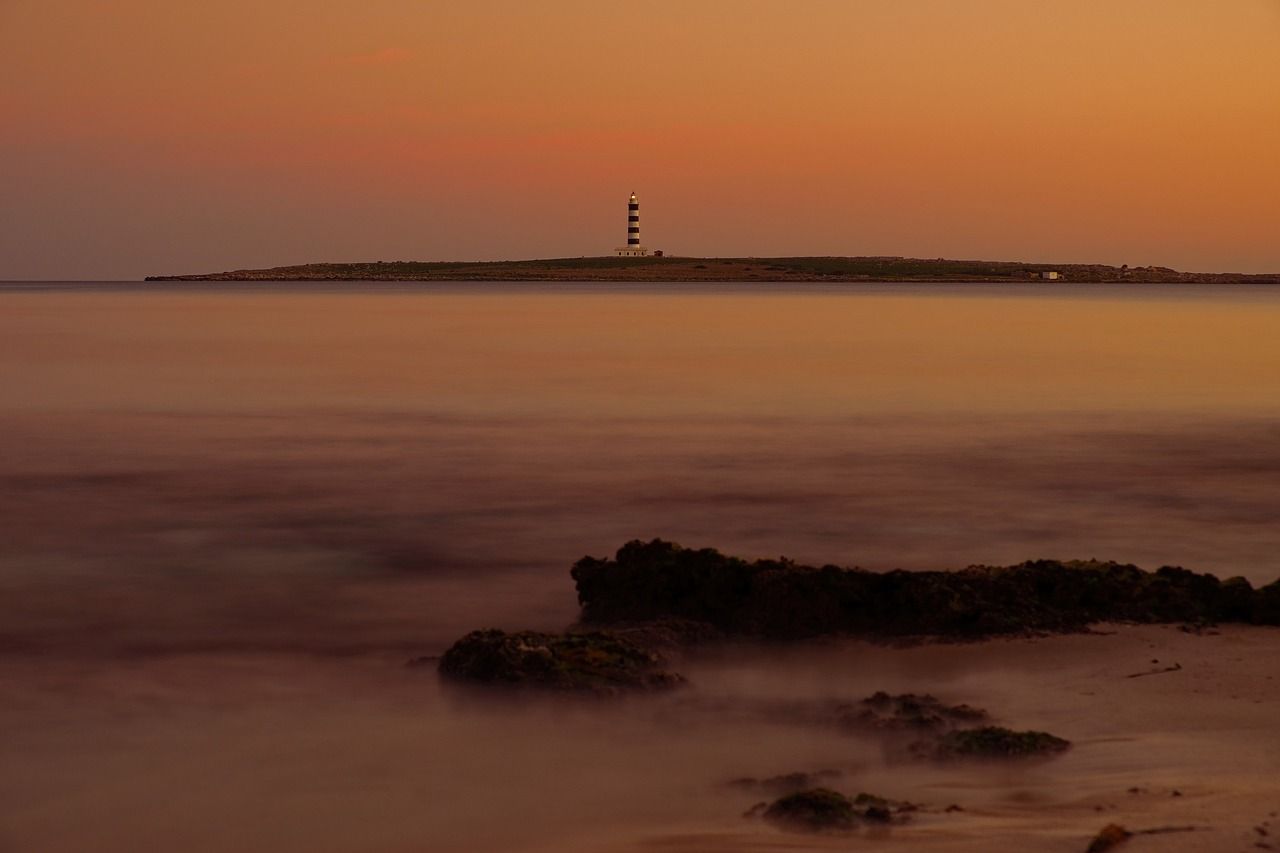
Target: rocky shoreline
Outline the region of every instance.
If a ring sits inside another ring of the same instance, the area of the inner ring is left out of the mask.
[[[612,559],[583,558],[572,569],[584,624],[600,626],[672,619],[707,625],[729,636],[792,640],[834,635],[880,638],[920,637],[967,639],[1034,632],[1080,631],[1098,622],[1280,625],[1280,580],[1256,590],[1244,577],[1225,580],[1177,567],[1163,567],[1153,572],[1116,562],[1038,560],[1007,567],[973,566],[955,571],[875,572],[831,566],[806,566],[783,559],[750,562],[708,549],[689,549],[660,540],[626,543]]]
[[[875,572],[831,566],[811,567],[784,560],[745,561],[708,549],[693,550],[657,540],[625,544],[612,559],[583,558],[573,568],[583,621],[563,633],[475,631],[458,640],[438,661],[439,675],[453,684],[601,697],[674,690],[690,684],[670,663],[711,640],[801,641],[836,635],[869,639],[963,640],[1084,631],[1097,622],[1178,623],[1201,631],[1217,621],[1280,626],[1280,581],[1257,589],[1241,578],[1225,580],[1170,566],[1151,572],[1120,563],[1036,561],[1008,567],[973,566],[956,572]],[[949,704],[930,694],[891,694],[881,691],[858,701],[794,701],[781,706],[733,709],[779,725],[823,728],[879,743],[887,761],[947,765],[980,763],[1019,764],[1050,760],[1072,749],[1071,741],[1046,731],[1007,729],[983,708]],[[844,773],[830,769],[728,780],[719,784],[746,794],[773,796],[748,807],[743,815],[789,832],[845,834],[911,822],[917,812],[943,820],[965,810],[954,805],[939,809],[862,792],[850,796],[835,789]],[[1108,825],[1088,849],[1099,850],[1139,833],[1171,831],[1167,828],[1132,832]],[[1178,666],[1145,674],[1179,671]]]
[[[684,683],[681,676],[665,669],[667,654],[711,641],[735,639],[799,641],[836,636],[877,640],[970,641],[993,637],[1086,631],[1095,623],[1180,624],[1190,632],[1220,623],[1280,626],[1280,580],[1256,589],[1243,577],[1226,579],[1169,565],[1152,572],[1119,562],[1038,560],[1007,567],[972,566],[956,571],[892,571],[882,573],[830,565],[815,568],[784,559],[747,561],[709,548],[691,549],[656,539],[626,543],[611,560],[584,556],[571,569],[581,609],[580,623],[563,633],[476,630],[456,642],[438,662],[442,677],[480,685],[608,694],[639,690],[668,689]]]

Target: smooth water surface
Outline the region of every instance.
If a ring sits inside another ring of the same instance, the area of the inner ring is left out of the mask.
[[[0,531],[4,586],[24,593],[20,610],[2,615],[11,644],[72,647],[85,624],[94,625],[93,645],[191,643],[351,646],[440,643],[477,622],[564,623],[575,609],[566,569],[582,554],[605,555],[630,538],[658,536],[738,553],[884,568],[958,567],[1042,557],[1114,557],[1153,568],[1166,563],[1269,582],[1280,566],[1280,289],[1189,286],[844,285],[822,289],[664,285],[49,285],[0,287]]]
[[[140,725],[159,758],[143,793],[190,783],[190,736],[205,725],[223,763],[239,748],[248,766],[309,768],[318,753],[269,733],[289,728],[269,685],[289,684],[300,656],[343,654],[359,661],[359,676],[307,674],[307,689],[340,696],[401,679],[399,660],[437,652],[472,627],[560,627],[577,612],[568,567],[583,554],[606,555],[628,539],[658,537],[739,554],[883,568],[951,568],[1040,557],[1123,559],[1151,568],[1170,563],[1266,583],[1280,575],[1280,289],[1202,286],[843,285],[825,288],[659,285],[0,285],[0,661],[6,674],[7,724],[37,739],[9,756],[3,790],[27,798],[15,837],[27,843],[53,828],[67,774],[82,780],[88,763],[117,760]],[[166,812],[153,837],[124,829],[121,803],[89,785],[74,803],[86,825],[120,840],[113,850],[161,840],[194,849],[433,849],[360,845],[358,827],[328,830],[323,844],[288,827],[343,795],[343,783],[279,816],[255,815],[253,842],[181,835],[232,799],[239,779],[188,818]],[[513,771],[535,788],[539,763],[559,760],[527,743]],[[425,698],[441,727],[482,727],[441,704],[433,687]],[[437,765],[421,795],[481,770]],[[454,816],[449,843],[481,850],[486,845]],[[351,733],[350,719],[335,709],[314,737]],[[390,729],[367,742],[371,764],[399,743]],[[406,699],[394,688],[384,712],[403,725]],[[582,754],[574,771],[608,777],[608,767]],[[697,753],[713,765],[731,744],[713,740]],[[414,800],[398,788],[384,807],[411,811]],[[73,849],[84,841],[72,834],[47,849]],[[355,774],[365,796],[378,777]]]

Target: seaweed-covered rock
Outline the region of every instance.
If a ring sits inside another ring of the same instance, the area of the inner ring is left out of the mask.
[[[990,720],[986,711],[965,704],[949,706],[929,694],[907,694],[893,695],[880,691],[854,705],[844,705],[839,708],[839,723],[842,728],[853,730],[921,732],[939,733],[963,726],[970,726]]]
[[[956,730],[949,732],[936,739],[919,743],[914,750],[918,756],[940,760],[973,759],[987,759],[1004,760],[1051,756],[1069,749],[1071,745],[1069,741],[1041,731],[1016,731],[1000,727],[989,726],[980,728]]]
[[[861,823],[861,816],[851,800],[838,792],[825,788],[815,788],[786,795],[772,803],[763,813],[764,819],[782,828],[794,831],[817,832],[844,831],[855,829]]]
[[[671,688],[683,683],[682,676],[662,669],[663,659],[655,653],[605,633],[578,633],[556,634],[529,632],[508,633],[493,629],[472,632],[456,642],[441,658],[438,672],[451,679],[486,685],[600,693]]]
[[[1132,565],[1094,561],[1033,561],[1007,567],[973,566],[958,571],[876,572],[832,566],[808,567],[784,559],[749,562],[708,549],[693,550],[660,540],[624,544],[613,560],[584,557],[572,569],[585,622],[606,623],[676,618],[709,624],[728,634],[780,638],[801,638],[837,633],[885,636],[926,635],[977,637],[1033,631],[1072,631],[1100,621],[1195,623],[1242,621],[1280,625],[1280,582],[1258,591],[1239,578],[1224,582],[1213,576],[1168,566],[1151,573]]]

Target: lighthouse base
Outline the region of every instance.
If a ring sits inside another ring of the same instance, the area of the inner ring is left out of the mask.
[[[615,255],[621,257],[642,257],[650,255],[648,248],[638,246],[629,246],[615,249]]]

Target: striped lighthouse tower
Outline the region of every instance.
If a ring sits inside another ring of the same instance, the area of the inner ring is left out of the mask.
[[[641,245],[640,238],[639,215],[639,205],[634,191],[630,196],[628,203],[628,217],[627,240],[626,246],[616,249],[616,256],[647,256],[649,251]]]

